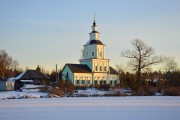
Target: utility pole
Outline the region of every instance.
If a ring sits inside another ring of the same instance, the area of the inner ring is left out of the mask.
[[[56,66],[56,83],[60,82],[59,81],[59,77],[57,67],[57,63]]]

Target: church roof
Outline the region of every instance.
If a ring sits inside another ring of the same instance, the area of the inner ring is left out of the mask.
[[[92,73],[91,69],[86,65],[84,64],[66,64],[66,66],[68,66],[70,70],[74,73]],[[118,73],[115,69],[110,66],[109,68],[110,72],[110,74],[114,74],[118,75]]]
[[[114,74],[118,75],[118,73],[115,69],[110,66],[109,68],[110,70],[110,74]]]
[[[91,45],[95,44],[100,45],[105,45],[99,40],[91,40],[87,42],[86,45]]]
[[[83,64],[66,64],[73,73],[92,73],[91,70],[87,65]]]

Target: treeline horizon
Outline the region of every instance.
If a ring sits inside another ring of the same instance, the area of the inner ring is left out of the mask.
[[[138,39],[135,39],[131,41],[132,46],[132,50],[128,50],[121,52],[121,56],[119,57],[123,57],[127,59],[127,63],[125,67],[124,68],[120,65],[116,65],[116,69],[119,74],[120,80],[121,82],[124,81],[123,84],[127,83],[127,86],[131,86],[129,83],[131,83],[135,84],[136,88],[138,88],[138,86],[142,80],[149,79],[153,80],[154,79],[162,79],[166,80],[173,79],[177,79],[174,81],[178,81],[180,78],[176,76],[180,74],[180,68],[179,70],[178,64],[175,60],[174,57],[168,57],[155,55],[155,50],[150,46],[146,45],[143,41]],[[15,77],[26,70],[28,70],[28,67],[25,68],[25,70],[19,67],[19,64],[17,60],[13,58],[4,50],[0,50],[0,76],[1,78],[6,77]],[[56,78],[57,74],[60,75],[62,68],[55,70],[50,71],[50,72],[41,66],[37,64],[37,68],[38,70],[51,78],[51,81],[55,81],[54,79]],[[152,65],[157,65],[162,63],[163,67],[158,71],[154,71],[151,69]],[[157,73],[161,76],[162,77],[157,77]],[[125,70],[128,67],[129,71]],[[134,83],[133,82],[132,80],[134,80]]]

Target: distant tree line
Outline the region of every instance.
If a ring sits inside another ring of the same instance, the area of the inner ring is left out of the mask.
[[[132,72],[128,72],[126,71],[121,67],[117,65],[117,69],[119,73],[120,82],[119,83],[116,87],[126,88],[130,88],[137,91],[141,91],[142,89],[145,91],[150,91],[155,89],[155,87],[165,91],[168,90],[163,88],[175,87],[177,87],[172,89],[177,91],[177,89],[175,88],[180,87],[180,71],[178,67],[178,63],[175,61],[174,57],[167,57],[159,56],[155,55],[155,52],[153,48],[147,45],[142,41],[138,39],[136,39],[131,42],[133,47],[133,50],[128,50],[121,53],[121,55],[129,60],[128,65],[126,65],[134,71]],[[52,73],[47,72],[44,68],[39,66],[35,69],[45,74],[50,77],[51,83],[53,89],[50,91],[57,92],[58,92],[59,95],[63,93],[72,92],[75,88],[71,82],[67,80],[65,81],[64,82],[61,78],[61,71],[56,71],[54,70],[50,72]],[[14,59],[10,56],[8,54],[5,50],[0,50],[0,77],[14,77],[18,75],[23,71],[18,67],[19,65],[18,61]],[[158,71],[152,72],[150,69],[152,65],[156,65],[162,63],[164,68],[160,71]],[[107,86],[99,87],[101,86],[96,86],[98,88],[102,88],[107,89],[111,86]],[[158,82],[152,81],[155,79],[159,80]],[[61,90],[62,93],[60,93]],[[148,72],[146,71],[149,70]]]

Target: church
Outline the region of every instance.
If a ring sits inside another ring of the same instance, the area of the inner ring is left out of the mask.
[[[110,66],[110,59],[105,58],[105,44],[104,44],[100,41],[99,36],[100,33],[98,32],[96,23],[95,18],[93,24],[92,28],[92,32],[88,34],[90,34],[90,40],[84,45],[83,54],[83,58],[79,60],[80,62],[80,64],[66,64],[63,69],[62,72],[62,79],[71,81],[75,86],[86,86],[86,87],[98,85],[109,85],[112,87],[119,83],[119,75],[117,71]]]

